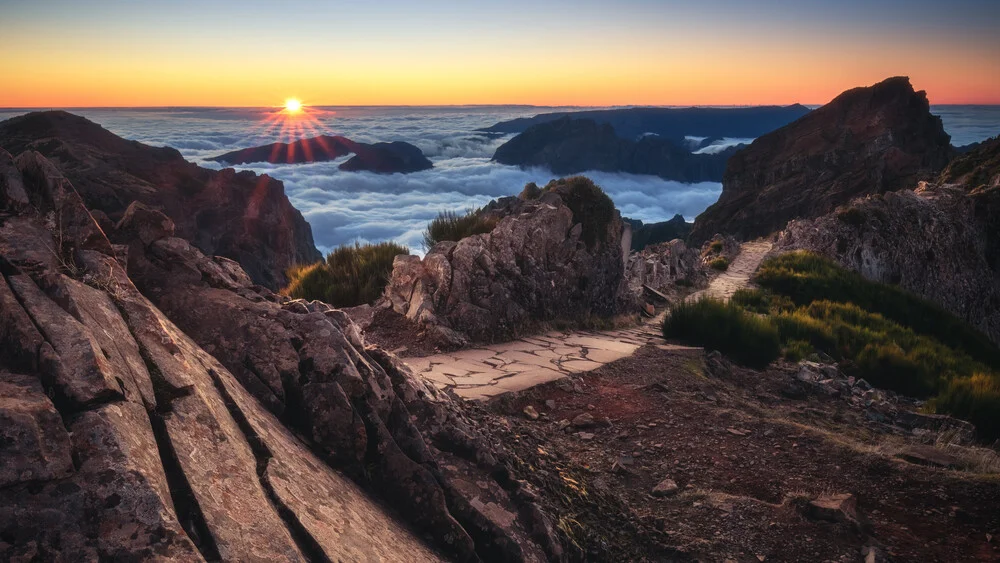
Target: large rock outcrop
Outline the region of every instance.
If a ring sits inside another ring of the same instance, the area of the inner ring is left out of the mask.
[[[208,257],[176,233],[168,217],[135,201],[112,231],[121,244],[113,246],[72,185],[39,153],[27,152],[14,159],[0,150],[0,473],[0,559],[7,561],[161,560],[166,561],[437,561],[444,555],[461,561],[561,559],[563,552],[549,519],[505,469],[502,449],[485,444],[458,407],[416,378],[389,354],[366,346],[344,313],[323,305],[290,301],[254,284],[240,265],[223,257]],[[381,503],[359,484],[381,491]],[[412,530],[432,540],[429,548]]]
[[[532,126],[497,149],[493,159],[502,164],[526,167],[543,166],[557,174],[570,174],[593,170],[599,171],[654,175],[671,180],[684,182],[721,181],[726,161],[737,149],[731,148],[712,154],[694,154],[676,142],[653,135],[644,136],[637,141],[620,137],[611,124],[600,124],[592,120],[565,117],[558,120],[541,123]]]
[[[933,179],[947,163],[951,153],[950,137],[944,132],[940,118],[931,115],[925,92],[914,92],[907,77],[894,77],[872,86],[853,89],[845,92],[826,105],[788,125],[761,137],[729,159],[719,200],[696,218],[690,239],[693,244],[700,244],[718,232],[744,239],[767,235],[782,229],[791,219],[818,217],[860,195],[886,192],[915,186],[918,180]]]
[[[825,255],[873,280],[894,284],[937,303],[1000,343],[1000,221],[1000,142],[994,141],[954,161],[936,184],[923,183],[916,189],[866,196],[817,219],[792,221],[778,238],[775,251],[806,249]]]
[[[286,283],[284,271],[293,264],[317,262],[321,257],[314,245],[311,229],[302,216],[288,201],[281,182],[264,175],[231,170],[212,171],[187,162],[175,148],[154,147],[123,139],[84,118],[60,111],[33,112],[0,123],[0,146],[15,155],[28,150],[40,152],[70,181],[104,228],[120,220],[131,203],[137,201],[162,211],[175,223],[177,236],[184,238],[209,255],[220,255],[238,261],[255,282],[276,289]]]
[[[490,233],[471,236],[456,242],[439,242],[424,256],[396,256],[390,281],[385,292],[385,305],[427,327],[448,333],[457,340],[467,337],[477,341],[507,340],[542,321],[582,319],[590,315],[610,316],[623,310],[623,272],[629,244],[628,230],[610,199],[587,178],[576,177],[550,183],[537,198],[506,206],[509,212]]]
[[[356,155],[340,165],[339,169],[346,171],[369,171],[379,173],[407,173],[430,169],[433,165],[418,147],[406,142],[381,142],[372,144],[356,142],[341,136],[323,135],[287,143],[275,143],[233,151],[213,158],[214,161],[230,164],[243,164],[261,162],[284,164],[294,164],[329,161],[351,154]]]

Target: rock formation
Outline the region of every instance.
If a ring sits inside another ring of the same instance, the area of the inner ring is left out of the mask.
[[[520,166],[543,166],[558,174],[572,174],[591,170],[654,175],[667,179],[684,182],[720,181],[726,161],[736,148],[731,148],[715,154],[694,154],[675,142],[653,135],[644,136],[637,141],[620,137],[610,124],[599,124],[593,120],[566,117],[534,125],[498,148],[493,158],[499,163]]]
[[[310,227],[285,196],[283,183],[267,176],[231,170],[211,171],[185,161],[179,152],[169,147],[154,147],[123,139],[84,118],[60,111],[32,113],[0,122],[0,146],[15,155],[27,150],[40,152],[70,181],[104,229],[121,220],[130,203],[138,201],[163,212],[174,222],[177,236],[188,240],[208,255],[220,255],[238,261],[256,283],[275,289],[285,284],[284,271],[293,264],[314,262],[322,258],[314,245]],[[41,164],[25,173],[29,176],[53,175],[55,170]]]
[[[673,240],[668,242],[651,245],[640,251],[630,254],[626,268],[626,278],[629,289],[634,295],[642,295],[645,286],[663,293],[669,287],[679,283],[694,286],[702,285],[706,281],[705,268],[701,267],[700,252],[696,249],[689,248],[682,240]]]
[[[741,108],[657,108],[653,107],[547,113],[528,118],[521,118],[498,123],[482,131],[489,133],[522,133],[532,126],[566,118],[591,120],[597,123],[610,125],[618,136],[625,139],[637,139],[643,135],[652,134],[682,146],[687,136],[713,138],[755,138],[785,125],[810,112],[806,106],[796,104],[788,106],[768,106]]]
[[[631,250],[640,251],[648,246],[666,242],[676,239],[686,239],[690,233],[692,224],[685,221],[684,217],[678,214],[669,220],[655,223],[644,223],[640,220],[624,219],[632,226],[632,239]]]
[[[461,561],[561,559],[562,549],[550,521],[523,486],[507,474],[502,448],[488,446],[455,404],[418,380],[390,354],[366,346],[346,314],[321,304],[286,300],[255,284],[236,261],[206,255],[178,234],[174,220],[140,202],[133,202],[110,232],[113,245],[74,187],[39,152],[25,152],[16,159],[0,150],[0,521],[0,559],[7,561],[165,560],[284,561],[440,561],[439,553]],[[379,491],[391,513],[358,483]],[[433,543],[430,548],[413,533],[413,527]]]
[[[870,87],[857,88],[843,93],[828,104],[784,127],[761,137],[729,159],[724,178],[721,198],[696,219],[690,241],[698,245],[719,232],[745,239],[767,235],[784,228],[790,219],[820,216],[860,195],[886,192],[914,186],[918,180],[933,178],[946,164],[951,153],[950,138],[943,130],[940,118],[931,115],[925,92],[914,92],[907,77],[895,77]]]
[[[808,249],[823,254],[873,280],[894,284],[937,303],[1000,343],[1000,219],[1000,142],[994,140],[952,162],[936,184],[923,183],[915,189],[868,196],[856,200],[827,215],[811,220],[792,221],[779,238],[776,250]]]
[[[377,143],[371,144],[356,142],[341,136],[321,136],[298,140],[291,143],[276,143],[234,151],[215,157],[211,160],[234,165],[261,162],[284,164],[294,164],[329,161],[351,154],[356,155],[340,165],[339,169],[346,171],[370,171],[378,173],[406,173],[429,169],[433,166],[418,147],[406,142]]]
[[[492,232],[468,237],[457,242],[442,242],[431,248],[425,257],[397,255],[390,281],[385,292],[385,305],[423,325],[448,334],[457,342],[467,338],[484,341],[509,339],[541,321],[579,319],[589,315],[610,316],[622,310],[623,271],[628,248],[624,224],[609,198],[586,178],[577,177],[550,183],[537,198],[506,206],[512,213],[501,219]]]

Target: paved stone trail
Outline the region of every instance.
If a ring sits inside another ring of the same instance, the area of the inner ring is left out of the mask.
[[[684,348],[664,343],[660,329],[665,313],[634,328],[604,332],[590,331],[561,332],[555,331],[498,344],[487,345],[421,358],[405,358],[404,362],[415,372],[439,387],[452,389],[460,397],[471,400],[481,400],[505,393],[522,390],[565,377],[571,374],[591,371],[603,365],[630,355],[647,343],[674,348]],[[744,244],[728,270],[714,279],[707,288],[691,296],[705,294],[720,298],[729,298],[735,290],[748,284],[749,278],[771,247],[770,242],[752,242]]]
[[[705,296],[726,300],[730,298],[736,290],[747,287],[749,283],[749,279],[759,266],[765,256],[772,248],[772,243],[768,241],[753,241],[741,244],[740,252],[734,259],[727,270],[712,280],[707,288],[691,294],[687,299],[692,300]]]

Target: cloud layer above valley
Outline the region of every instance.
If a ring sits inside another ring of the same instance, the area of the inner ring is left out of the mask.
[[[293,165],[251,165],[242,167],[283,180],[290,199],[311,224],[317,246],[324,251],[355,241],[396,240],[419,252],[422,230],[440,210],[461,211],[483,205],[495,198],[517,194],[527,182],[545,183],[556,176],[544,169],[521,169],[489,162],[496,148],[507,139],[482,135],[475,131],[499,121],[546,112],[549,108],[511,106],[507,107],[451,107],[325,108],[316,112],[311,134],[340,134],[361,142],[402,140],[418,145],[435,165],[431,170],[410,174],[381,175],[340,171],[336,167],[348,157],[334,162]],[[206,159],[228,151],[288,139],[266,125],[270,109],[180,109],[73,110],[119,135],[151,144],[172,146],[192,161],[214,169],[222,166]],[[594,172],[586,173],[605,189],[625,216],[649,222],[664,221],[679,213],[690,220],[718,199],[722,186],[717,183],[683,184],[649,176]],[[980,140],[983,119],[992,124],[1000,115],[977,115],[954,108],[942,108],[945,124],[957,144]],[[702,151],[711,152],[747,139],[723,139]],[[24,112],[0,112],[0,120]]]

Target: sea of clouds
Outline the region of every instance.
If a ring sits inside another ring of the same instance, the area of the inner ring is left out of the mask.
[[[324,252],[344,243],[395,240],[421,253],[422,233],[427,223],[443,210],[463,211],[481,206],[496,198],[517,194],[528,181],[542,185],[557,176],[542,168],[523,169],[497,164],[490,160],[497,147],[512,136],[488,136],[475,131],[500,121],[543,113],[551,108],[513,106],[477,107],[381,107],[313,108],[308,127],[295,131],[281,130],[282,121],[274,122],[274,109],[182,108],[73,110],[121,136],[150,144],[175,147],[189,160],[216,170],[223,166],[206,159],[236,149],[320,134],[341,134],[359,142],[407,141],[421,148],[434,164],[434,169],[415,173],[384,175],[365,172],[341,172],[337,167],[348,157],[332,162],[291,165],[252,164],[238,167],[270,175],[283,181],[289,198],[311,224],[317,246]],[[679,213],[690,220],[719,198],[721,183],[686,184],[649,176],[595,172],[585,172],[609,194],[624,216],[648,222],[664,221]],[[975,115],[952,108],[941,113],[956,145],[977,141],[1000,132],[1000,109],[987,107]],[[700,152],[714,152],[750,139],[724,139]],[[0,111],[0,120],[24,111]]]

